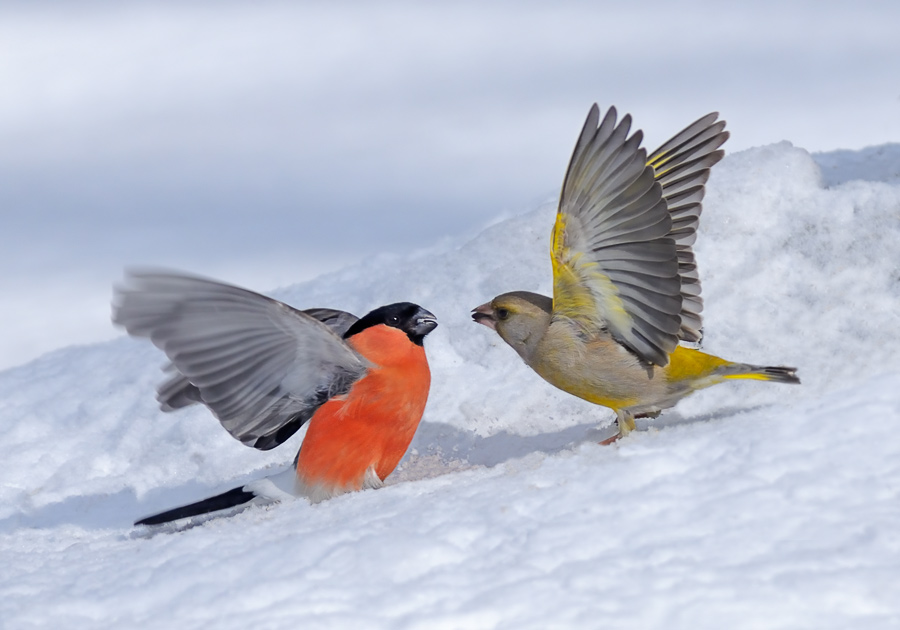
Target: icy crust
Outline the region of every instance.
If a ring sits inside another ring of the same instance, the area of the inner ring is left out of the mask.
[[[704,350],[738,361],[798,366],[802,387],[737,382],[697,393],[613,448],[595,444],[613,415],[545,385],[497,336],[469,321],[469,309],[514,288],[550,294],[549,236],[554,205],[494,223],[462,247],[441,246],[400,257],[386,257],[271,294],[299,307],[327,306],[358,312],[397,300],[415,301],[435,313],[441,324],[426,343],[434,384],[423,424],[407,458],[382,490],[352,494],[314,506],[302,501],[255,508],[178,533],[145,537],[129,525],[141,516],[228,489],[283,468],[295,454],[300,436],[273,452],[257,452],[233,440],[203,408],[162,415],[152,398],[163,357],[149,344],[127,339],[57,351],[0,375],[0,462],[0,627],[121,627],[502,628],[598,627],[623,628],[889,628],[900,620],[900,439],[900,184],[855,178],[870,153],[815,156],[784,142],[731,155],[713,170],[696,249],[704,291]]]

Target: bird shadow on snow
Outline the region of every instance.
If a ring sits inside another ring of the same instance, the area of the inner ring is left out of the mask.
[[[12,514],[0,521],[0,532],[8,532],[18,529],[41,529],[67,525],[74,525],[87,529],[104,529],[130,525],[133,520],[126,520],[138,510],[139,503],[132,488],[124,488],[118,492],[110,494],[84,495],[74,495],[58,502]]]
[[[599,427],[595,421],[536,435],[522,436],[504,431],[484,437],[444,423],[423,422],[410,454],[386,481],[387,486],[436,477],[472,468],[490,468],[537,453],[550,455],[575,448],[582,444],[600,442],[614,435],[617,429],[613,423]],[[14,513],[0,520],[0,532],[9,532],[19,529],[44,529],[70,525],[92,530],[113,529],[131,529],[134,521],[155,511],[189,503],[244,484],[272,471],[260,470],[216,487],[210,487],[197,483],[187,483],[175,488],[166,488],[148,492],[139,501],[133,488],[125,488],[115,493],[70,496],[61,501]],[[710,413],[686,417],[670,410],[657,419],[638,419],[638,429],[629,439],[639,439],[644,431],[722,420],[761,409],[764,405],[722,408]],[[214,517],[234,515],[235,510],[190,522],[187,527],[199,525]],[[153,529],[153,533],[183,530],[185,526],[177,526],[172,529]]]
[[[138,499],[135,490],[127,487],[117,492],[70,496],[61,501],[14,513],[0,520],[0,534],[20,529],[46,529],[67,525],[72,525],[90,530],[115,529],[127,529],[132,527],[135,520],[176,505],[183,505],[246,483],[254,478],[265,475],[257,473],[256,477],[248,476],[234,481],[227,487],[211,487],[196,483],[187,483],[177,487],[154,490],[146,493],[142,499]]]
[[[484,437],[446,424],[426,422],[421,425],[414,446],[414,451],[388,479],[386,485],[416,481],[471,468],[481,467],[490,468],[536,453],[550,455],[575,448],[582,444],[601,442],[616,435],[618,430],[614,422],[601,427],[596,420],[551,432],[528,436],[517,435],[506,431]],[[721,420],[762,409],[764,405],[724,407],[703,415],[683,416],[677,412],[669,410],[656,419],[636,419],[637,430],[631,434],[636,439],[649,430],[657,431],[666,428],[704,423],[713,420]]]

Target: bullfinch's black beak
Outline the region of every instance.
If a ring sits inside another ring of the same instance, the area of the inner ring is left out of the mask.
[[[424,309],[422,309],[414,316],[414,325],[413,330],[414,334],[424,337],[436,328],[438,324],[435,315]]]

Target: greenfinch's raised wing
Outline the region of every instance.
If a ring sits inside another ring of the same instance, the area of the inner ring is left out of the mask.
[[[642,132],[638,131],[629,138],[631,119],[627,114],[617,126],[615,108],[610,108],[599,125],[599,110],[596,104],[591,109],[575,147],[564,181],[551,246],[554,281],[553,318],[566,317],[589,329],[606,329],[618,341],[649,363],[664,366],[680,338],[682,299],[675,239],[670,236],[672,221],[652,166],[647,164],[646,151],[640,147]]]
[[[166,409],[166,394],[186,381],[195,387],[189,391],[211,410],[229,433],[249,446],[267,450],[285,441],[303,425],[327,399],[347,393],[354,382],[365,375],[371,364],[336,334],[352,316],[329,310],[314,311],[315,317],[257,293],[215,281],[175,272],[133,271],[127,275],[127,285],[116,287],[113,320],[134,336],[147,337],[167,355],[176,373],[160,388],[160,401]]]
[[[702,322],[701,315],[703,304],[700,295],[701,286],[692,249],[702,208],[701,203],[705,193],[704,186],[709,177],[710,168],[723,158],[724,152],[718,149],[729,137],[728,132],[724,131],[725,121],[717,121],[718,113],[714,112],[699,119],[671,138],[649,156],[648,164],[654,168],[656,181],[661,184],[663,197],[666,201],[672,224],[669,235],[675,240],[678,259],[678,271],[681,282],[682,301],[680,339],[691,342],[700,342],[702,335]]]

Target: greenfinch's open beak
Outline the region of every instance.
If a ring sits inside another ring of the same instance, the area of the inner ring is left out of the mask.
[[[472,317],[475,322],[486,326],[496,331],[496,320],[494,312],[490,302],[488,302],[473,309],[472,313]]]

